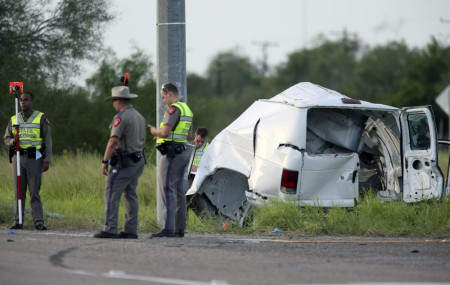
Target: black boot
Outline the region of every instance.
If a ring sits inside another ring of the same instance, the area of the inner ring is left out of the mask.
[[[105,232],[103,231],[100,232],[93,235],[94,238],[110,238],[114,239],[119,238],[119,234]]]
[[[154,237],[176,237],[175,231],[171,230],[164,229],[159,232],[151,235],[152,239]]]
[[[9,228],[12,229],[23,229],[23,224],[14,224]]]
[[[185,232],[184,229],[178,229],[175,231],[176,237],[184,237]]]
[[[120,232],[119,234],[119,238],[130,239],[138,239],[138,235],[133,233]]]
[[[43,230],[41,231],[46,230],[48,229],[44,224],[40,224],[35,226],[36,230]]]

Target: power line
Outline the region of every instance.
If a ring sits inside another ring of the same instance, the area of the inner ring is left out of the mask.
[[[268,65],[268,48],[270,47],[277,46],[277,44],[272,42],[265,41],[261,42],[258,42],[254,41],[253,44],[261,47],[262,52],[261,67],[261,74],[264,78],[269,68]]]

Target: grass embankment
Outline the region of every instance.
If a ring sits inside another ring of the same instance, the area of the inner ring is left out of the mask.
[[[334,208],[326,209],[312,207],[300,208],[293,204],[274,201],[268,202],[266,206],[256,209],[253,213],[253,222],[249,227],[241,228],[232,222],[224,229],[221,222],[216,219],[199,219],[193,212],[189,212],[188,232],[211,233],[258,234],[271,233],[276,227],[292,236],[319,235],[404,236],[450,236],[450,200],[438,201],[429,201],[412,204],[398,202],[380,203],[373,193],[362,197],[357,206],[352,209]],[[71,154],[55,157],[48,172],[44,173],[41,194],[45,212],[61,215],[46,217],[46,224],[53,229],[74,229],[86,231],[98,231],[103,228],[104,218],[104,186],[105,178],[101,173],[100,155],[81,153],[77,155]],[[140,205],[139,216],[139,232],[143,234],[159,230],[156,219],[156,166],[147,165],[140,180],[138,191]],[[0,168],[0,225],[5,228],[11,226],[12,216],[13,192],[11,172],[11,164],[7,163],[7,156],[2,154]],[[25,212],[25,227],[32,229],[31,212]],[[120,214],[119,228],[123,226],[124,207],[122,203]],[[27,199],[27,210],[29,207],[29,199]]]

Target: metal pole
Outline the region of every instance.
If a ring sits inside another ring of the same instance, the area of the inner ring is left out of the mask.
[[[23,224],[22,219],[22,206],[21,199],[22,201],[21,189],[20,176],[21,178],[20,167],[20,141],[16,141],[16,167],[17,189],[17,198],[18,208],[19,220],[18,222],[20,225]],[[18,98],[20,93],[23,93],[23,82],[10,82],[10,94],[12,90],[13,91],[15,96],[15,108],[16,124],[15,126],[16,130],[16,134],[19,135],[20,126],[19,121],[18,102],[19,98]],[[19,90],[17,89],[20,88]]]
[[[166,108],[160,96],[160,92],[162,84],[170,82],[176,85],[183,101],[187,102],[186,73],[186,50],[185,27],[185,0],[157,0],[157,50],[156,73],[157,87],[156,91],[157,125],[158,128],[163,119],[164,112]],[[157,151],[157,191],[156,195],[157,199],[157,220],[160,226],[163,222],[163,218],[162,198],[160,188],[159,173],[160,155]]]

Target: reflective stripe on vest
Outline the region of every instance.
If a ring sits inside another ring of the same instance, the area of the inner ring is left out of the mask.
[[[196,150],[193,162],[193,166],[197,166],[198,167],[202,158],[204,153],[209,145],[209,144],[210,143],[206,142],[205,143],[202,147],[197,150]]]
[[[12,126],[13,126],[12,132],[14,136],[16,133],[15,125],[19,124],[19,135],[20,139],[19,144],[20,144],[20,148],[25,149],[29,147],[36,147],[36,149],[41,149],[43,142],[41,135],[40,123],[43,113],[35,110],[25,123],[20,112],[18,120],[16,120],[16,116],[11,117]]]
[[[158,138],[157,143],[160,144],[169,141],[173,141],[183,143],[187,142],[187,138],[192,122],[193,116],[192,112],[185,102],[176,102],[171,105],[167,109],[164,114],[164,118],[167,114],[167,110],[172,106],[174,106],[180,109],[180,119],[175,129],[171,132],[169,136],[165,138]],[[160,128],[163,128],[164,125],[162,121],[160,124]]]

